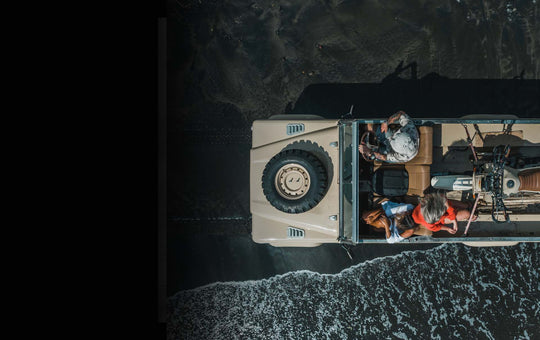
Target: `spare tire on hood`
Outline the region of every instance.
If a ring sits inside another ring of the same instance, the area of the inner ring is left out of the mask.
[[[270,204],[279,210],[288,213],[296,214],[305,212],[313,208],[321,201],[325,194],[328,186],[328,178],[326,170],[321,161],[313,154],[303,150],[295,149],[289,149],[281,152],[272,158],[267,164],[263,172],[262,181],[262,185],[263,191]]]

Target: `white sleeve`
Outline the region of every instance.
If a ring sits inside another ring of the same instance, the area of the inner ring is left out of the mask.
[[[399,119],[399,124],[402,126],[406,126],[411,120],[410,116],[405,113],[402,113]]]

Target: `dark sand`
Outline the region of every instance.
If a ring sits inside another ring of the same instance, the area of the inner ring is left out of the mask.
[[[346,113],[354,103],[354,116],[373,115],[384,117],[402,108],[414,117],[459,116],[470,113],[512,113],[524,117],[540,117],[540,87],[537,80],[540,74],[540,40],[539,9],[536,1],[303,1],[180,1],[169,1],[168,30],[168,114],[167,118],[168,204],[167,294],[217,281],[260,279],[293,270],[306,269],[323,273],[336,273],[353,264],[376,257],[430,247],[415,245],[359,245],[352,250],[356,256],[352,262],[338,245],[325,245],[311,249],[280,249],[253,243],[250,238],[249,187],[249,152],[251,145],[250,127],[253,120],[287,112],[315,113],[334,118]],[[402,60],[402,66],[415,65],[402,72],[394,72]]]

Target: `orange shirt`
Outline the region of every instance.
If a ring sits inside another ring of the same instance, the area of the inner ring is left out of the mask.
[[[419,204],[413,211],[412,216],[415,222],[424,226],[428,229],[435,232],[441,230],[441,228],[444,224],[445,219],[454,220],[456,219],[456,212],[454,207],[452,206],[450,201],[448,199],[448,207],[446,211],[438,222],[431,224],[427,223],[421,213],[421,209]]]

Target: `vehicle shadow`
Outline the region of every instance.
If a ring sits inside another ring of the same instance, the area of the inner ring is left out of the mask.
[[[345,84],[335,83],[313,84],[306,87],[294,105],[287,106],[286,113],[299,114],[316,114],[329,119],[352,118],[384,118],[399,110],[407,112],[414,118],[455,118],[471,114],[512,114],[522,118],[540,117],[540,80],[528,80],[519,75],[513,79],[451,79],[432,72],[418,80],[416,73],[416,62],[403,67],[400,65],[379,83],[365,83]],[[410,78],[402,77],[403,71],[411,69]],[[350,114],[352,104],[354,108]]]

